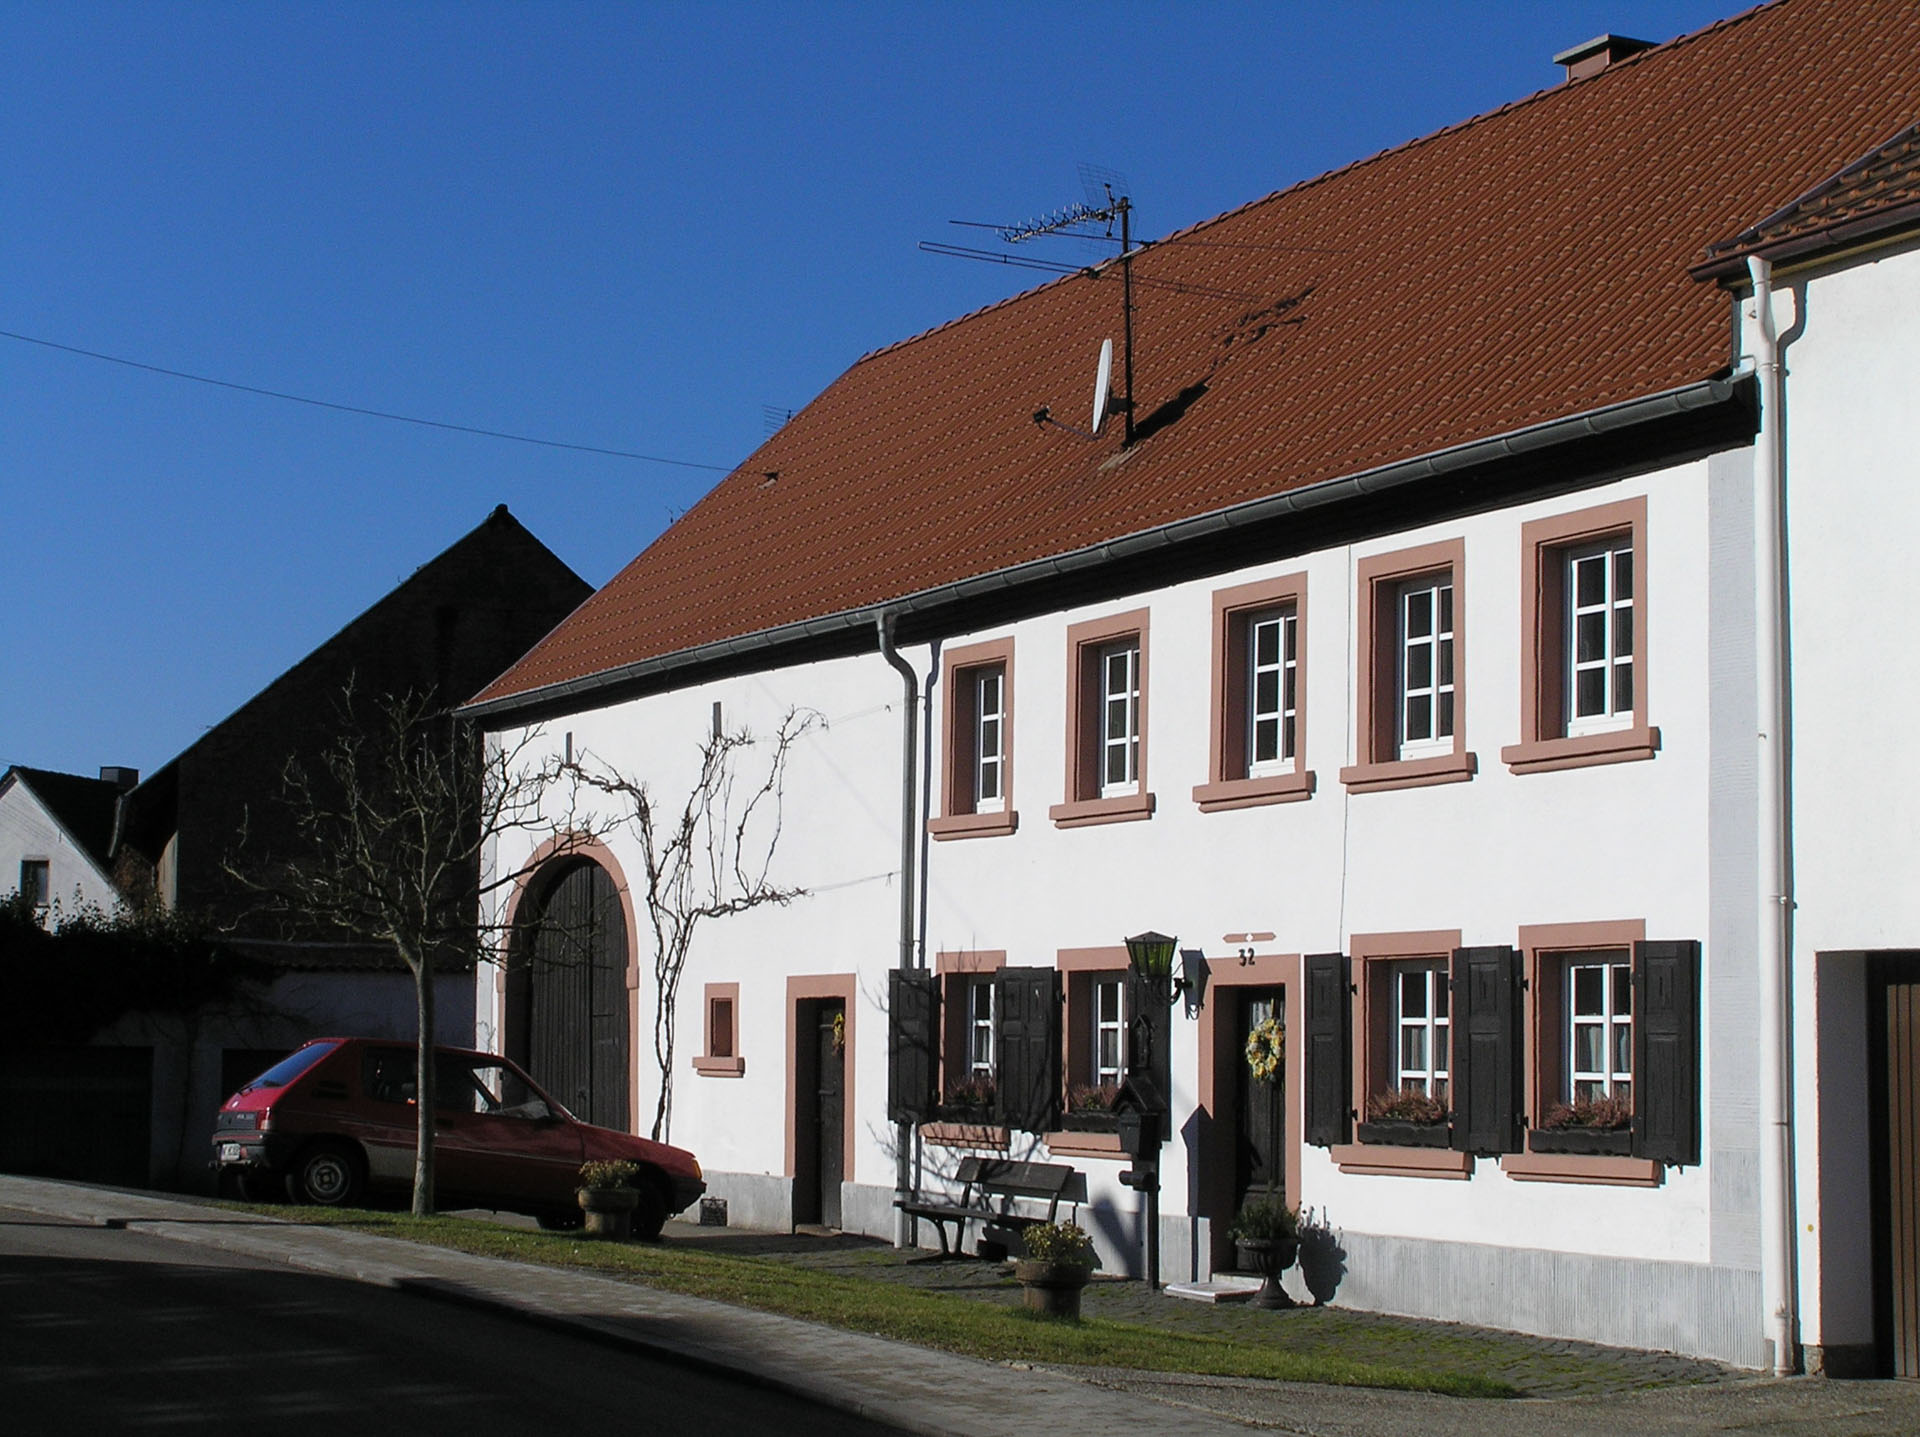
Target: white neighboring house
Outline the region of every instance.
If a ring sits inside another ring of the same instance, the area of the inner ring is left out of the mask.
[[[468,709],[501,733],[541,724],[550,755],[585,754],[677,801],[715,724],[766,735],[794,707],[825,715],[789,770],[775,877],[811,896],[708,924],[696,942],[676,1014],[675,1127],[740,1223],[897,1234],[896,1194],[940,1189],[965,1153],[1072,1162],[1089,1180],[1083,1215],[1109,1267],[1140,1272],[1144,1210],[1097,1094],[1120,1075],[1151,1072],[1171,1093],[1158,1231],[1164,1275],[1202,1281],[1233,1260],[1226,1224],[1248,1199],[1276,1191],[1337,1232],[1292,1281],[1340,1303],[1791,1368],[1920,1374],[1920,1280],[1894,1214],[1920,1206],[1920,1093],[1898,1054],[1920,1041],[1920,916],[1906,879],[1920,779],[1898,736],[1920,685],[1870,624],[1920,529],[1905,383],[1920,325],[1920,175],[1909,130],[1920,103],[1920,9],[1842,0],[1784,0],[1657,48],[1609,37],[1566,53],[1567,84],[1174,234],[1134,258],[1137,388],[1092,440],[1050,421],[1079,411],[1100,340],[1119,329],[1118,265],[1065,279],[864,358]],[[476,994],[479,1039],[532,1058],[556,1016],[588,1026],[635,1119],[653,1105],[651,944],[632,835],[614,831],[501,899],[529,945],[560,892],[598,891],[608,922],[589,986],[501,982]],[[1186,1002],[1126,978],[1126,934],[1178,934]],[[1272,1018],[1288,1039],[1280,1082],[1256,1080],[1244,1055],[1250,1029]],[[1728,76],[1770,74],[1763,116]]]
[[[0,882],[6,891],[27,894],[52,924],[60,914],[91,906],[110,913],[121,899],[112,880],[108,861],[119,797],[139,781],[137,769],[102,767],[98,779],[15,765],[0,776]]]

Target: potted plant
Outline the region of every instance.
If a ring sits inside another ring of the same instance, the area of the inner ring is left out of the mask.
[[[1247,1203],[1233,1219],[1228,1231],[1236,1246],[1240,1268],[1259,1272],[1264,1278],[1262,1287],[1252,1300],[1254,1306],[1271,1309],[1291,1307],[1296,1305],[1280,1286],[1280,1277],[1294,1262],[1298,1249],[1299,1217],[1276,1193]]]
[[[1063,1119],[1063,1127],[1069,1130],[1096,1131],[1114,1131],[1117,1127],[1117,1116],[1113,1109],[1120,1090],[1116,1083],[1090,1084],[1074,1083],[1068,1087],[1067,1111]]]
[[[1359,1142],[1391,1145],[1444,1148],[1450,1144],[1449,1111],[1444,1100],[1431,1096],[1418,1087],[1404,1087],[1398,1090],[1371,1094],[1366,1102],[1366,1119],[1357,1126]]]
[[[1547,1110],[1540,1127],[1529,1132],[1529,1149],[1534,1152],[1594,1155],[1629,1155],[1632,1147],[1632,1104],[1626,1096],[1577,1097],[1570,1103],[1558,1103]]]
[[[1023,1234],[1024,1257],[1013,1262],[1014,1276],[1022,1285],[1026,1308],[1044,1315],[1076,1319],[1080,1316],[1081,1293],[1098,1261],[1091,1239],[1077,1224],[1048,1222],[1028,1226]]]
[[[994,1116],[997,1094],[993,1077],[984,1075],[975,1075],[949,1084],[943,1098],[940,1115],[947,1120],[973,1124],[990,1123]]]
[[[579,1204],[585,1216],[585,1229],[588,1235],[623,1241],[631,1237],[632,1215],[640,1196],[634,1184],[639,1174],[638,1165],[630,1161],[589,1161],[579,1168],[581,1184],[576,1191]]]

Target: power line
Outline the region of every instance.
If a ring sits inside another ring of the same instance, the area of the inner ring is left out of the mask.
[[[205,384],[234,391],[340,412],[448,431],[544,447],[729,474],[736,466],[725,466],[566,442],[423,418],[340,403],[195,374],[10,331],[0,330],[0,337],[173,378]]]

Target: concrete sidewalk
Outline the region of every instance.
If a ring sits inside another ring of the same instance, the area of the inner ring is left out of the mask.
[[[1322,1437],[1515,1437],[1531,1432],[1616,1437],[1620,1433],[1760,1432],[1828,1437],[1909,1437],[1920,1432],[1920,1384],[1764,1379],[1564,1400],[1467,1401],[1423,1394],[1101,1369],[1043,1369],[977,1360],[578,1272],[487,1258],[381,1237],[228,1211],[203,1201],[0,1175],[0,1206],[89,1223],[118,1226],[327,1274],[488,1308],[606,1343],[664,1355],[916,1432],[947,1437],[1095,1429],[1180,1434],[1244,1433],[1255,1428]]]

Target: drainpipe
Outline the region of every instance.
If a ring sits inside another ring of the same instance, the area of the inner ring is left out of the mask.
[[[893,636],[895,614],[884,610],[875,619],[880,654],[900,674],[902,683],[902,737],[900,839],[900,900],[898,969],[904,973],[914,968],[914,887],[917,808],[915,790],[917,771],[917,678],[911,665],[895,650]],[[910,1199],[913,1124],[904,1122],[896,1124],[896,1199],[902,1202]],[[895,1247],[908,1247],[911,1234],[907,1215],[897,1204],[895,1208]]]
[[[1758,710],[1759,919],[1757,936],[1761,1149],[1760,1153],[1764,1300],[1769,1315],[1775,1374],[1784,1376],[1797,1370],[1796,1253],[1792,1162],[1790,1013],[1792,973],[1794,889],[1790,834],[1790,702],[1788,688],[1788,575],[1785,552],[1786,478],[1783,409],[1784,381],[1768,260],[1752,255],[1747,260],[1756,310],[1754,360],[1761,391],[1761,425],[1756,444],[1756,679]]]

